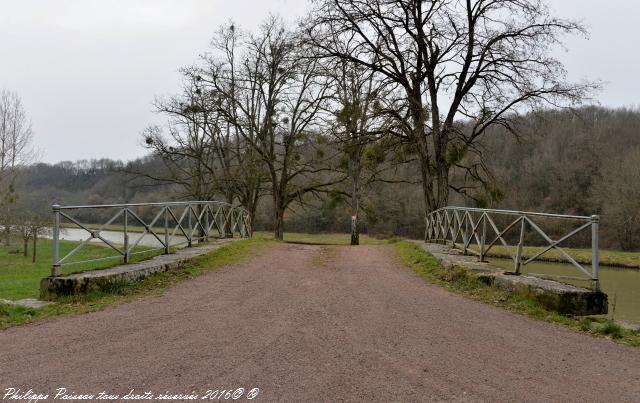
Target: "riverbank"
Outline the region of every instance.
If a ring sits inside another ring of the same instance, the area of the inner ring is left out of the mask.
[[[607,250],[600,250],[599,254],[601,266],[617,267],[627,269],[640,270],[640,252],[627,252]],[[562,248],[579,263],[585,265],[591,265],[592,261],[592,253],[591,249]],[[487,254],[488,257],[511,259],[516,247],[506,247],[501,245],[492,247]],[[550,250],[535,259],[538,261],[542,261],[554,263],[567,263],[566,258],[559,252],[555,250]],[[541,252],[545,248],[539,247],[525,247],[523,249],[523,257],[527,259]]]

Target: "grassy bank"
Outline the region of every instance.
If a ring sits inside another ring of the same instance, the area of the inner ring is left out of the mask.
[[[633,269],[640,269],[640,252],[628,252],[609,250],[599,250],[600,265]],[[592,249],[564,248],[561,248],[579,263],[585,265],[591,265],[592,259]],[[515,254],[516,246],[507,247],[502,245],[494,245],[487,254],[487,257],[510,259]],[[552,249],[537,257],[535,261],[544,261],[558,263],[568,263],[565,257],[558,251]],[[544,251],[544,247],[529,247],[525,246],[522,251],[524,260]],[[471,245],[469,249],[478,252],[477,246]],[[456,245],[460,248],[460,243]]]
[[[53,244],[51,240],[42,239],[38,241],[37,259],[36,263],[32,263],[31,252],[31,245],[29,245],[29,256],[23,257],[21,246],[0,246],[0,299],[6,299],[13,300],[27,298],[37,298],[39,294],[39,284],[41,279],[50,275],[51,269]],[[112,248],[87,244],[72,258],[77,261],[101,258],[118,255]],[[88,264],[82,264],[62,267],[61,272],[65,274],[92,269],[99,269],[113,266],[121,263],[121,259],[115,258],[109,260]],[[60,246],[60,256],[64,256],[77,246],[79,242],[61,241]],[[145,255],[132,257],[132,261],[138,261],[146,256]],[[135,252],[142,252],[145,248],[135,248]],[[146,257],[152,255],[147,253]]]
[[[196,258],[182,269],[155,274],[139,282],[130,284],[115,284],[111,290],[91,293],[86,295],[58,298],[57,303],[37,310],[0,304],[0,329],[40,320],[57,315],[84,313],[102,310],[111,305],[127,302],[142,297],[152,295],[160,295],[168,288],[178,283],[217,269],[228,264],[237,263],[249,257],[251,252],[255,252],[256,248],[265,246],[273,242],[260,236],[249,240],[242,240],[228,244],[206,255]]]
[[[547,310],[534,300],[517,294],[513,294],[485,284],[464,268],[444,269],[436,259],[413,242],[407,241],[402,241],[397,243],[398,250],[403,263],[412,269],[416,274],[427,282],[444,287],[453,292],[521,314],[549,322],[557,323],[576,330],[590,333],[594,335],[610,337],[621,343],[633,346],[640,346],[640,332],[625,329],[614,323],[602,318],[582,318],[563,315]]]

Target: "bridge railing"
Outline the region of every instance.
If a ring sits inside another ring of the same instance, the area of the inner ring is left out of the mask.
[[[195,243],[208,240],[213,237],[228,238],[237,235],[244,237],[251,237],[251,219],[249,213],[243,208],[222,202],[212,201],[189,201],[187,202],[142,203],[101,205],[53,206],[54,223],[52,231],[53,245],[53,260],[52,275],[58,275],[62,266],[93,263],[110,259],[121,259],[126,264],[132,256],[154,251],[167,254],[174,248],[183,247],[191,247]],[[115,251],[115,255],[96,259],[72,260],[88,243],[98,243]],[[62,256],[60,254],[61,233],[67,229],[79,229],[84,236],[78,245]],[[144,238],[152,239],[156,247],[140,251],[138,247]],[[118,240],[110,239],[104,234],[118,232]],[[130,238],[135,233],[134,241]]]
[[[578,216],[503,210],[455,207],[445,207],[432,212],[427,216],[425,238],[426,242],[449,242],[455,247],[461,246],[465,254],[471,253],[478,255],[480,261],[484,261],[489,251],[498,244],[505,246],[514,262],[514,274],[520,274],[522,266],[529,264],[554,249],[562,259],[576,268],[583,277],[570,277],[543,275],[552,277],[579,280],[590,280],[595,290],[599,290],[599,216]],[[590,232],[591,250],[591,268],[585,267],[560,246],[564,242],[586,232]],[[555,239],[545,232],[539,222],[545,219],[553,219],[573,222],[572,228],[558,236],[556,231]],[[534,232],[542,242],[542,246],[525,258],[523,252],[527,232]],[[516,242],[511,244],[506,239],[512,239]]]

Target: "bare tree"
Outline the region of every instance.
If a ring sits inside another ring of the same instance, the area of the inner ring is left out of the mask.
[[[226,29],[215,44],[222,52],[222,56],[213,55],[207,59],[207,66],[198,72],[204,89],[220,96],[220,111],[238,134],[252,154],[260,160],[267,173],[273,204],[273,230],[276,239],[283,239],[285,211],[293,201],[303,201],[304,196],[325,191],[332,185],[343,179],[336,176],[331,165],[334,154],[326,154],[326,136],[321,133],[323,106],[327,99],[327,79],[320,72],[319,60],[308,60],[296,36],[285,28],[278,18],[270,18],[256,35],[244,36],[232,25]]]
[[[26,206],[19,206],[16,211],[12,213],[13,223],[13,227],[15,231],[20,237],[23,243],[23,256],[28,257],[28,250],[29,242],[32,241],[32,262],[35,263],[37,256],[37,245],[38,237],[46,234],[50,232],[51,222],[49,216],[37,210],[40,209],[28,210]]]
[[[562,64],[551,56],[551,48],[559,43],[562,33],[585,32],[577,22],[555,18],[542,0],[316,0],[316,10],[306,24],[306,40],[318,49],[319,57],[344,59],[362,66],[382,76],[404,96],[386,103],[386,112],[397,120],[396,133],[413,144],[421,165],[421,176],[426,213],[447,204],[451,190],[465,193],[468,189],[464,184],[450,184],[450,176],[453,170],[470,170],[471,174],[461,176],[478,179],[479,166],[465,167],[464,158],[470,152],[475,152],[478,139],[491,127],[499,125],[513,131],[510,121],[517,112],[546,103],[556,105],[579,102],[594,85],[589,83],[571,84],[564,81],[565,73]],[[348,41],[355,42],[357,52],[345,51],[343,44]]]
[[[33,132],[20,98],[17,94],[3,89],[0,93],[0,212],[0,217],[4,225],[6,245],[10,243],[11,221],[11,206],[16,200],[16,182],[19,169],[34,158],[34,151],[32,147]]]
[[[219,131],[218,118],[204,105],[206,101],[198,91],[188,77],[184,84],[184,89],[182,94],[163,99],[159,98],[155,100],[156,111],[168,116],[167,134],[163,133],[163,129],[158,126],[148,127],[143,133],[144,145],[163,161],[166,169],[162,172],[140,172],[139,174],[159,182],[178,184],[184,191],[183,196],[199,200],[209,200],[221,193],[228,199],[233,197],[218,183],[219,175],[217,158],[213,145],[211,136],[206,130],[212,125],[214,131]]]
[[[338,59],[329,65],[326,73],[331,79],[332,108],[335,108],[331,116],[333,128],[332,133],[343,150],[345,168],[349,183],[347,192],[351,211],[351,245],[359,245],[360,223],[360,211],[365,190],[373,182],[381,179],[381,175],[392,166],[384,163],[388,153],[388,147],[392,146],[387,135],[388,131],[386,119],[378,113],[379,103],[386,95],[383,83],[376,79],[376,73],[345,59]]]
[[[160,182],[178,184],[191,197],[201,200],[209,200],[221,195],[229,203],[233,203],[236,199],[254,216],[263,188],[264,177],[256,166],[256,161],[243,145],[243,140],[221,116],[218,104],[220,100],[215,95],[202,90],[199,76],[191,69],[184,69],[184,90],[182,94],[163,99],[157,99],[155,103],[157,111],[169,116],[168,135],[164,135],[161,128],[156,126],[147,128],[144,133],[145,146],[164,161],[166,169],[164,172],[137,172],[137,174]]]

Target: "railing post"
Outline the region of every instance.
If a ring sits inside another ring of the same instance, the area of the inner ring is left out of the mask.
[[[439,243],[439,213],[432,213],[431,220],[431,225],[430,223],[431,231],[430,238],[432,242]]]
[[[487,219],[487,213],[482,214],[482,231],[481,235],[480,254],[480,262],[484,262],[485,260],[485,249],[486,241]]]
[[[591,224],[592,230],[592,278],[594,281],[595,292],[600,290],[599,277],[599,224],[600,216],[596,215],[591,216],[592,226]]]
[[[60,223],[60,205],[54,204],[52,208],[54,214],[53,237],[53,261],[51,273],[52,276],[56,276],[60,274],[59,253],[59,245]]]
[[[188,209],[188,247],[192,247],[193,232],[192,225],[192,213],[191,204],[189,203],[187,207]]]
[[[165,204],[164,211],[164,228],[165,234],[164,238],[165,242],[165,254],[169,254],[170,250],[169,245],[169,206]]]
[[[124,208],[124,252],[123,260],[124,258],[124,263],[128,263],[129,259],[129,244],[128,223],[128,208]]]
[[[449,218],[449,212],[446,210],[444,210],[444,220],[443,224],[444,230],[443,238],[443,242],[446,246],[448,236],[449,234],[449,223],[450,225]]]
[[[205,203],[203,209],[204,207],[204,232],[205,242],[209,242],[209,212],[210,214],[209,204]]]
[[[241,209],[238,214],[238,219],[237,219],[240,235],[241,239],[245,237],[245,216],[243,211]]]
[[[227,222],[227,233],[226,237],[229,238],[233,238],[234,236],[233,230],[234,224],[233,226],[234,220],[234,210],[233,206],[229,206],[229,214]]]
[[[515,268],[515,272],[516,276],[521,274],[522,252],[524,239],[525,227],[525,216],[521,216],[521,227],[519,241],[517,248],[516,257]]]
[[[463,251],[464,255],[467,255],[468,251],[467,250],[469,236],[468,234],[469,218],[468,220],[469,214],[470,213],[465,213],[463,216],[464,225],[463,240]]]

